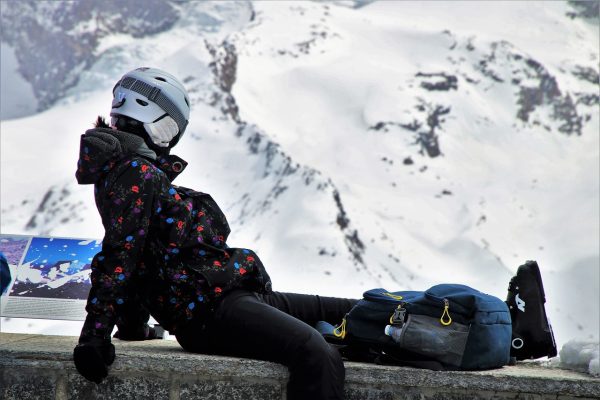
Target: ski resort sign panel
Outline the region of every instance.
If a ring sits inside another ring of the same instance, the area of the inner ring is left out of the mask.
[[[101,249],[101,241],[93,239],[81,239],[10,235],[2,234],[0,238],[0,250],[7,258],[11,275],[11,281],[5,294],[0,297],[0,315],[4,317],[38,318],[68,320],[85,320],[85,305],[91,285],[90,276],[92,259]]]

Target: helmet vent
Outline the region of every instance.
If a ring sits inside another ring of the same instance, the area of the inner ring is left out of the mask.
[[[155,79],[161,81],[166,82],[166,80],[164,78],[160,77],[155,77]]]
[[[185,97],[184,98],[185,102],[189,108],[190,106],[187,96]]]
[[[147,106],[149,103],[145,101],[140,99],[136,99],[136,102],[142,106]]]

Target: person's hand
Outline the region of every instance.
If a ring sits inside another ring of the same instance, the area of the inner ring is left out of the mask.
[[[98,384],[108,375],[108,368],[113,362],[115,358],[115,347],[108,339],[93,338],[84,342],[80,342],[74,349],[73,357],[75,365],[79,373],[87,379]]]

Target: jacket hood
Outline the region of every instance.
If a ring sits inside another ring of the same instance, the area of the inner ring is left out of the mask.
[[[154,160],[158,167],[162,169],[172,181],[184,169],[187,163],[175,155],[164,156],[156,161],[156,154],[151,151],[141,137],[133,134],[108,128],[103,126],[88,130],[81,136],[80,147],[80,152],[76,174],[76,178],[79,184],[94,184],[112,168],[116,162],[128,154],[137,154]]]

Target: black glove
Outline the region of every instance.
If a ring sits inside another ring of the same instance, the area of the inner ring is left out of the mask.
[[[142,328],[133,330],[120,327],[118,331],[112,337],[115,338],[126,341],[139,341],[156,339],[160,339],[156,332],[155,328],[146,325]]]
[[[108,368],[113,362],[115,358],[115,347],[109,340],[100,338],[90,338],[92,339],[80,340],[79,344],[74,349],[73,357],[75,365],[79,373],[87,379],[98,384],[108,375]]]

